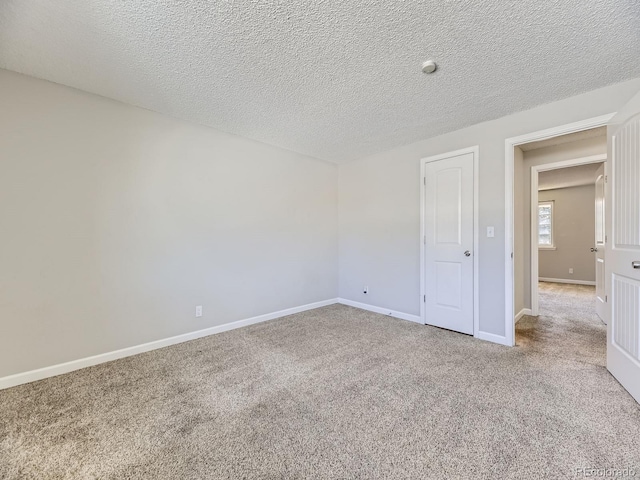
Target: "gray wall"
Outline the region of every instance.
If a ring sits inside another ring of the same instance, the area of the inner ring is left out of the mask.
[[[554,242],[556,250],[539,250],[539,277],[548,278],[595,282],[595,254],[589,251],[595,244],[595,184],[582,186],[542,191],[539,192],[539,201],[554,201]],[[573,274],[569,274],[569,268],[573,268]]]
[[[530,246],[531,230],[531,167],[599,154],[606,154],[606,137],[594,137],[573,142],[524,152],[522,169],[523,179],[520,192],[514,189],[514,198],[518,197],[522,199],[520,213],[523,219],[523,244],[514,243],[514,257],[518,263],[522,257],[522,281],[515,284],[523,287],[522,295],[516,294],[516,298],[522,298],[522,305],[515,304],[515,311],[519,312],[522,308],[531,308],[531,250]]]
[[[0,377],[110,351],[337,296],[337,173],[335,165],[36,79],[0,70],[0,245]],[[204,317],[194,318],[195,305],[204,305]]]
[[[416,315],[420,313],[420,237],[420,159],[474,145],[480,146],[479,189],[479,226],[480,232],[479,259],[479,321],[481,331],[505,336],[505,139],[519,135],[614,112],[640,89],[640,80],[636,79],[467,128],[384,152],[340,166],[340,270],[340,297]],[[495,226],[495,238],[486,238],[486,226]],[[371,287],[368,296],[361,293],[364,285]]]

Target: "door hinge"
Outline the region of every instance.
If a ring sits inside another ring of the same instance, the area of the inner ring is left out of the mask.
[[[608,303],[608,297],[609,296],[605,295],[605,302]]]
[[[608,237],[609,236],[605,235],[605,243],[607,243],[608,239]]]
[[[426,295],[423,295],[423,302],[426,303]]]
[[[604,179],[606,184],[607,182],[608,184],[608,176],[605,175]]]
[[[426,177],[423,177],[423,183],[426,187]]]
[[[423,238],[423,244],[427,245],[426,244],[426,235],[424,235]]]

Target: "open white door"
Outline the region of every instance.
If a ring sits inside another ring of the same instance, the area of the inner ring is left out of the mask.
[[[607,231],[610,237],[606,245],[606,260],[605,269],[609,319],[607,330],[607,368],[631,395],[640,403],[640,92],[615,116],[608,126],[608,140],[609,156],[611,160],[610,177],[607,190],[606,215]]]
[[[605,190],[605,167],[603,163],[598,170],[596,174],[595,189],[595,246],[593,250],[595,253],[595,269],[596,291],[596,314],[607,324],[606,309],[605,262]]]

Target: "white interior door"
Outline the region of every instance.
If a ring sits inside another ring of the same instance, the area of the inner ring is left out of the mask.
[[[605,177],[605,167],[604,163],[598,170],[596,174],[595,191],[595,243],[594,250],[595,254],[596,304],[596,313],[606,324],[607,320],[606,315],[605,260]]]
[[[424,240],[425,246],[424,285],[425,323],[467,334],[474,334],[473,301],[473,291],[474,199],[474,153],[463,154],[426,163],[425,168]]]
[[[607,332],[607,368],[635,399],[640,402],[640,94],[637,94],[613,119],[608,128],[608,141],[611,164],[607,193],[607,231],[610,237],[606,245],[606,258],[605,271],[608,296],[609,318]]]

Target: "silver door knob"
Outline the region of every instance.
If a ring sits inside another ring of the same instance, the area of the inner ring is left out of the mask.
[[[467,257],[469,257],[471,254],[472,253],[468,250],[464,252],[464,255]]]
[[[591,252],[596,252],[599,250],[596,248],[591,248],[591,250],[590,248]]]

